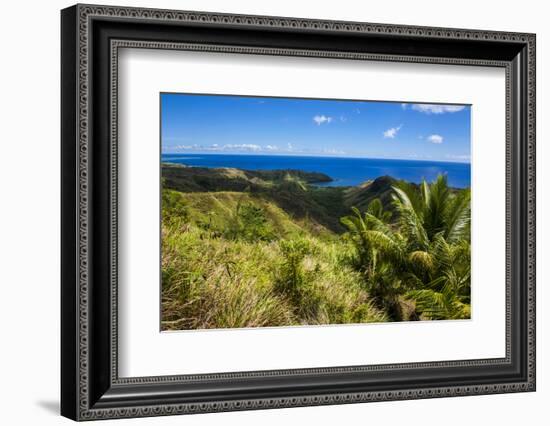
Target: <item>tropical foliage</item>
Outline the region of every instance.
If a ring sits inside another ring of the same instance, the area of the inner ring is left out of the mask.
[[[296,171],[250,172],[233,169],[163,168],[162,223],[162,328],[166,330],[183,329],[353,323],[414,320],[463,319],[470,316],[470,191],[450,188],[444,175],[433,182],[417,185],[384,177],[356,188],[325,188],[312,185],[315,181],[327,179],[324,175]]]
[[[445,176],[440,175],[431,185],[423,181],[418,190],[415,186],[402,182],[394,188],[393,205],[397,214],[396,224],[389,223],[389,215],[382,209],[379,200],[371,201],[365,213],[353,208],[353,215],[342,218],[342,222],[348,230],[348,237],[356,247],[355,267],[363,274],[366,287],[378,305],[384,308],[394,320],[412,319],[418,316],[423,319],[453,319],[470,318],[470,189],[452,193]],[[415,304],[411,313],[411,302]]]

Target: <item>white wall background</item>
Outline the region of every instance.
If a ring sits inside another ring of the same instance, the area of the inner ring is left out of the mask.
[[[69,424],[68,420],[58,416],[59,392],[59,197],[59,31],[59,9],[69,6],[70,2],[58,0],[43,2],[29,0],[2,4],[0,87],[0,289],[0,418],[5,425],[30,424]],[[506,0],[446,2],[432,0],[377,2],[342,0],[335,2],[280,0],[259,1],[245,0],[153,0],[112,1],[104,0],[102,4],[112,4],[180,9],[436,26],[533,32],[537,33],[538,161],[538,374],[538,389],[536,393],[379,403],[147,419],[108,421],[102,424],[122,424],[257,425],[313,423],[322,425],[363,423],[388,425],[403,424],[444,425],[448,426],[491,422],[498,425],[543,424],[548,417],[548,404],[550,400],[550,317],[549,313],[550,293],[546,286],[550,276],[550,226],[544,219],[550,217],[550,169],[544,165],[550,158],[550,149],[546,143],[550,127],[544,119],[550,114],[548,83],[550,72],[550,34],[543,2],[535,0],[513,1]]]

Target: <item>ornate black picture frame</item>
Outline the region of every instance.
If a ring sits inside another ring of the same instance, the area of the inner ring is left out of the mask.
[[[62,86],[62,264],[61,303],[62,337],[61,414],[75,420],[84,420],[302,406],[529,391],[535,391],[535,34],[531,34],[346,22],[83,5],[76,5],[61,12]],[[120,47],[190,50],[313,57],[502,67],[506,72],[506,124],[507,128],[506,201],[506,354],[505,358],[404,364],[352,366],[178,376],[119,378],[117,364],[117,115],[117,52]]]

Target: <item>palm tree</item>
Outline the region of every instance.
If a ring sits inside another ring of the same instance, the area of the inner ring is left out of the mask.
[[[470,258],[470,244],[466,239],[454,244],[449,243],[438,233],[425,256],[418,256],[416,251],[409,255],[411,262],[411,270],[416,271],[408,276],[411,285],[416,281],[415,289],[407,292],[405,296],[407,299],[414,300],[416,304],[416,311],[423,317],[429,319],[461,319],[470,317],[470,279],[471,275]],[[416,259],[417,256],[423,260]]]
[[[435,319],[468,318],[470,298],[470,251],[469,236],[470,214],[470,189],[455,191],[448,187],[446,176],[440,175],[433,183],[422,182],[420,187],[402,182],[393,187],[393,205],[398,216],[396,224],[389,223],[391,214],[383,209],[382,203],[377,199],[371,202],[363,214],[356,208],[352,208],[353,214],[340,219],[348,230],[347,236],[352,241],[357,255],[355,265],[364,275],[367,289],[378,305],[386,309],[394,319],[404,319],[403,307],[407,300],[414,302],[417,314],[424,318]]]
[[[442,234],[445,240],[452,243],[465,238],[470,239],[468,234],[470,219],[470,190],[466,189],[456,192],[452,192],[447,183],[447,175],[438,175],[437,179],[430,185],[424,180],[420,186],[420,191],[412,184],[402,182],[393,188],[394,192],[393,196],[395,209],[399,213],[401,230],[405,232],[411,243],[415,243],[420,247],[426,248],[429,243],[433,241],[436,235]]]
[[[403,263],[405,246],[404,241],[400,234],[393,231],[387,222],[392,214],[383,210],[380,200],[376,199],[369,203],[367,210],[363,215],[356,207],[352,207],[353,215],[341,218],[341,222],[348,230],[347,237],[352,243],[355,248],[357,256],[354,263],[355,268],[363,273],[366,288],[372,298],[379,307],[385,309],[394,320],[402,320],[402,315],[399,298],[404,293],[403,282],[397,272]]]
[[[470,245],[469,241],[470,213],[470,189],[453,192],[448,186],[446,176],[440,174],[432,185],[423,181],[418,192],[411,184],[402,184],[398,187],[394,187],[394,206],[399,215],[399,226],[407,241],[409,269],[404,278],[413,290],[407,292],[406,297],[416,302],[416,310],[425,317],[435,319],[469,318],[470,284]]]

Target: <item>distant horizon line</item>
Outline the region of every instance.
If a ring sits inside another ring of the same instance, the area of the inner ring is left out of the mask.
[[[364,159],[379,160],[415,161],[422,162],[434,162],[458,164],[466,164],[471,165],[471,159],[467,161],[453,160],[422,159],[414,158],[399,158],[379,157],[357,156],[326,154],[287,153],[257,152],[161,152],[161,155],[232,155],[251,156],[255,155],[264,156],[295,157],[304,157],[315,158],[319,157],[324,158]]]

